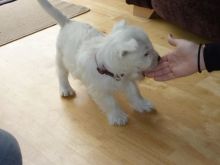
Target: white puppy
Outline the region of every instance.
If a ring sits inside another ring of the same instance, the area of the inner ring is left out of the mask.
[[[147,36],[142,29],[135,27],[126,25],[124,21],[117,23],[113,28],[112,33],[107,36],[105,36],[94,28],[87,24],[69,20],[46,0],[38,0],[44,9],[60,24],[61,28],[57,42],[57,66],[60,89],[61,96],[68,96],[75,95],[74,91],[71,87],[68,80],[68,76],[69,72],[73,76],[81,80],[83,84],[87,87],[89,93],[92,98],[106,114],[111,125],[123,125],[128,122],[127,115],[120,107],[114,97],[114,93],[120,91],[124,92],[128,98],[134,109],[140,112],[146,111],[150,112],[153,108],[152,104],[141,96],[136,84],[135,81],[144,78],[144,72],[153,68],[158,64],[159,57]]]

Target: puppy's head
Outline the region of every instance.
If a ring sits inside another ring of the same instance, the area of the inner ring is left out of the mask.
[[[107,37],[107,41],[103,49],[104,49],[103,53],[105,53],[105,57],[104,62],[110,70],[114,73],[122,73],[127,75],[131,79],[142,79],[144,76],[144,72],[148,71],[152,69],[157,66],[160,57],[153,47],[145,32],[141,29],[133,26],[126,25],[125,21],[121,21],[113,27],[112,33]]]

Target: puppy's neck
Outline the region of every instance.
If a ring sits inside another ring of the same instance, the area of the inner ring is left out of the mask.
[[[123,73],[114,73],[107,69],[104,64],[103,64],[98,63],[97,59],[97,55],[95,55],[95,60],[97,67],[98,74],[99,73],[102,75],[106,75],[111,77],[117,81],[119,81],[123,78],[125,74]],[[104,63],[104,61],[102,62]]]

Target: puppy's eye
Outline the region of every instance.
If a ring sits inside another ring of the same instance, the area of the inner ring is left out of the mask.
[[[150,54],[146,53],[144,55],[145,57],[149,55]]]

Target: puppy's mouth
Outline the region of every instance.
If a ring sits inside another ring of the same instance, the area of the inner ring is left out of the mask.
[[[145,77],[146,71],[147,70],[139,70],[141,71],[137,72],[139,76],[139,79],[143,79]]]
[[[139,74],[144,77],[145,77],[145,71],[141,71]]]
[[[147,73],[154,69],[157,65],[153,66],[147,69],[143,69],[139,68],[140,71],[137,72],[139,76],[144,78],[146,76],[146,72]]]

